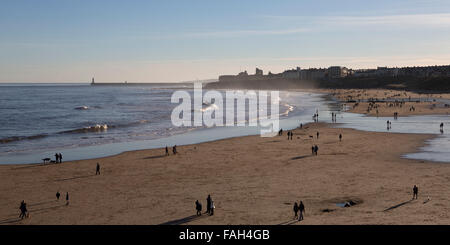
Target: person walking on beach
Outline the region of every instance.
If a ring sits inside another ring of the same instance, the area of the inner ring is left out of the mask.
[[[298,214],[299,208],[297,203],[296,201],[293,208],[294,214],[294,219],[297,219],[298,218]]]
[[[59,163],[62,163],[62,158],[63,158],[61,153],[59,153]]]
[[[319,149],[317,145],[315,145],[314,148],[314,152],[317,157],[318,154],[318,149]]]
[[[211,205],[211,201],[212,201],[210,196],[208,193],[208,196],[206,200],[207,202],[207,208],[206,213],[210,214],[208,213],[210,213]]]
[[[339,134],[339,141],[342,141],[342,134]]]
[[[316,133],[317,139],[319,139],[319,132]]]
[[[174,145],[173,148],[173,154],[176,155],[177,154],[176,145]]]
[[[304,219],[303,214],[305,211],[305,207],[302,201],[300,201],[299,208],[300,213],[298,218],[299,218],[298,220],[300,221]]]
[[[96,175],[100,175],[100,167],[99,163],[97,163],[96,168]]]
[[[56,196],[57,200],[59,200],[61,193],[60,195],[59,191],[57,191]]]
[[[443,133],[444,129],[444,123],[441,123],[440,126],[440,132]]]
[[[198,200],[196,200],[195,205],[196,205],[196,209],[197,213],[196,214],[197,216],[201,216],[202,205],[201,204]]]
[[[215,207],[214,202],[212,199],[210,205],[211,205],[210,208],[210,216],[214,215],[214,211]]]
[[[413,199],[417,199],[418,197],[418,187],[415,185],[414,184],[413,191]]]
[[[20,205],[19,210],[20,208],[21,214],[20,213],[19,218],[23,219],[24,218],[28,217],[28,213],[26,205],[27,204],[23,201],[25,200],[23,200]]]
[[[66,192],[66,204],[68,207],[69,203],[69,194],[70,193]]]
[[[311,147],[312,153],[312,155],[314,155],[315,147],[313,146]]]
[[[167,145],[165,148],[165,155],[168,156],[169,156],[169,151]]]
[[[59,161],[59,154],[57,153],[55,153],[55,162],[58,163]]]

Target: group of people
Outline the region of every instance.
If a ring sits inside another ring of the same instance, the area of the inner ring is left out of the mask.
[[[298,221],[300,221],[304,219],[303,215],[305,212],[305,207],[302,201],[300,201],[300,203],[295,202],[293,209],[294,213],[294,219],[298,219]]]
[[[175,144],[172,148],[173,155],[176,155],[177,153],[176,145]],[[168,156],[169,156],[169,150],[167,146],[165,148],[165,155]]]
[[[66,205],[69,205],[69,194],[70,193],[66,192]],[[57,200],[58,202],[61,195],[59,191],[58,192],[57,190],[56,195]]]
[[[22,219],[26,217],[29,217],[29,214],[26,205],[27,205],[23,200],[20,205],[19,210],[20,208],[20,213],[19,217]],[[101,164],[97,163],[96,168],[96,175],[100,175],[100,165]],[[66,192],[66,196],[65,197],[66,201],[66,205],[69,205],[69,194],[70,193]],[[58,190],[55,195],[57,200],[58,202],[61,196],[61,194]]]
[[[209,193],[208,196],[206,200],[207,204],[207,208],[206,213],[210,215],[210,216],[214,215],[214,211],[215,207],[214,202],[211,197]],[[195,203],[196,209],[196,214],[197,216],[201,216],[202,212],[201,214],[202,209],[202,205],[197,199]]]
[[[395,120],[398,119],[398,112],[394,112],[394,118]]]
[[[63,158],[61,153],[55,153],[55,163],[62,163],[62,158]]]
[[[336,118],[337,114],[333,112],[331,113],[332,115],[332,122],[336,122],[338,120]]]
[[[293,138],[293,132],[292,131],[288,131],[287,136],[288,136],[288,140],[292,140]]]
[[[319,115],[317,111],[313,116],[314,117],[312,117],[314,122],[318,122],[319,118]]]
[[[27,205],[24,200],[22,200],[19,207],[20,213],[19,218],[22,219],[27,218],[29,217],[29,213],[27,207]],[[70,193],[66,192],[66,205],[69,205],[69,194]],[[59,200],[61,195],[59,191],[57,191],[56,194],[56,199]]]

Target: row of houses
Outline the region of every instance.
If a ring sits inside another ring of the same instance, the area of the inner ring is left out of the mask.
[[[241,72],[237,75],[223,75],[219,77],[219,81],[253,80],[272,79],[277,79],[281,78],[285,79],[302,80],[315,80],[332,79],[350,77],[392,77],[403,76],[426,77],[450,77],[450,65],[446,66],[437,66],[415,67],[390,68],[386,67],[377,67],[377,69],[358,69],[354,70],[341,66],[332,66],[328,68],[316,68],[302,69],[298,67],[294,69],[286,70],[281,73],[274,74],[270,72],[266,75],[263,74],[263,70],[256,68],[255,75],[249,75],[247,71]]]

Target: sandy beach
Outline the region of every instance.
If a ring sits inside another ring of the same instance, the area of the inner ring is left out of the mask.
[[[340,89],[328,90],[322,89],[321,92],[330,94],[350,108],[348,112],[365,114],[371,116],[392,116],[396,111],[399,116],[422,115],[448,115],[450,112],[450,103],[444,103],[439,100],[450,100],[450,94],[442,93],[444,94],[420,94],[415,92],[407,91],[383,89]],[[373,103],[371,108],[369,102],[364,102],[368,100],[372,100],[379,101]],[[395,100],[405,102],[400,105],[393,103]]]
[[[295,130],[293,140],[288,141],[286,135],[269,138],[257,136],[240,137],[193,145],[179,146],[177,155],[164,156],[164,149],[135,151],[104,158],[45,165],[0,165],[1,198],[0,203],[0,224],[291,224],[295,225],[312,224],[450,224],[450,165],[441,163],[403,159],[402,154],[416,151],[426,139],[431,139],[434,135],[424,135],[365,132],[349,129],[339,129],[323,123],[314,123]],[[215,215],[196,217],[194,201],[198,200],[202,203],[204,212],[208,193],[212,196],[216,206]],[[306,208],[305,220],[300,222],[293,220],[293,203],[302,200]],[[21,200],[27,202],[31,217],[23,220],[18,219]],[[419,200],[412,200],[412,188],[416,184],[419,188]],[[346,208],[336,205],[350,200],[358,204]],[[317,157],[311,154],[311,145],[319,145],[319,151]],[[101,166],[101,175],[94,175],[97,161]],[[66,205],[65,192],[70,194],[70,204]],[[58,202],[55,195],[58,190],[63,194]],[[342,143],[338,138],[339,133],[343,135]],[[319,130],[320,138],[315,136]]]

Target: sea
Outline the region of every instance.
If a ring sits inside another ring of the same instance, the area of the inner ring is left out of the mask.
[[[192,144],[240,136],[260,134],[262,128],[258,126],[215,126],[211,127],[201,126],[178,127],[173,125],[171,120],[172,110],[180,104],[170,102],[175,91],[184,91],[193,96],[193,84],[174,84],[116,85],[62,84],[2,83],[0,87],[0,164],[40,163],[45,158],[54,158],[54,153],[62,153],[64,161],[87,159],[109,156],[132,150],[159,148],[167,146]],[[338,122],[334,127],[346,127],[369,131],[385,131],[386,120],[392,120],[392,129],[388,132],[407,133],[429,133],[438,135],[417,152],[408,153],[403,157],[442,162],[450,162],[450,135],[445,131],[441,133],[438,126],[442,122],[450,127],[449,115],[402,117],[398,119],[369,117],[346,112],[345,108],[332,98],[325,94],[308,92],[279,91],[279,120],[281,129],[288,130],[313,121],[312,114],[319,112],[319,121],[331,123],[331,113],[338,113]],[[214,104],[202,103],[202,112],[213,109],[221,109]],[[250,106],[245,106],[246,122],[256,119],[249,117]],[[203,93],[209,91],[204,88]],[[223,94],[227,92],[218,90]]]

